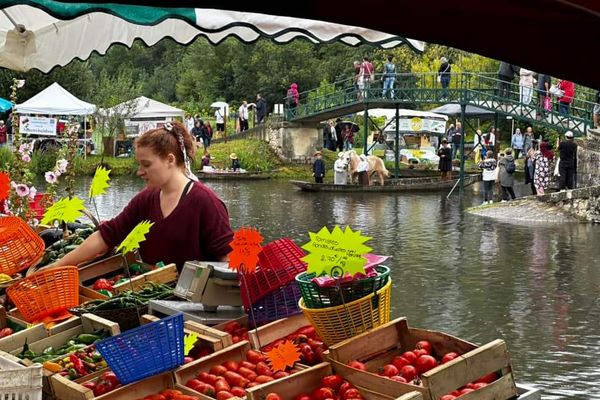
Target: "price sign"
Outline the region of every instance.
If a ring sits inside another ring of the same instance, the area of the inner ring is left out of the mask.
[[[90,189],[89,193],[89,197],[92,198],[100,195],[106,192],[106,189],[110,186],[108,182],[110,180],[109,173],[112,171],[106,169],[102,166],[98,166],[96,170]]]
[[[141,242],[145,241],[145,235],[147,234],[154,223],[146,220],[139,223],[127,236],[123,241],[117,248],[117,252],[122,249],[122,254],[125,254],[139,248]]]
[[[255,228],[242,228],[234,233],[234,238],[231,244],[232,250],[229,254],[229,268],[233,270],[243,270],[243,272],[251,273],[255,273],[258,260],[258,256],[262,250],[261,245],[263,238]]]
[[[42,224],[52,225],[54,221],[65,222],[74,222],[83,215],[84,205],[84,201],[76,197],[71,198],[62,198],[47,209],[41,223]]]
[[[184,354],[186,357],[193,348],[198,340],[198,335],[195,333],[190,333],[184,337]]]
[[[365,273],[365,265],[368,260],[362,256],[371,251],[371,248],[363,243],[371,239],[371,237],[362,236],[360,231],[353,231],[348,225],[343,232],[338,226],[335,226],[331,233],[325,226],[317,233],[309,232],[310,242],[301,247],[311,253],[302,258],[308,264],[307,273],[314,273],[318,276],[324,274],[332,276],[341,276],[347,273]]]
[[[300,354],[299,350],[294,343],[288,340],[266,353],[266,357],[274,371],[284,371],[288,367],[292,367],[296,362],[300,360]]]

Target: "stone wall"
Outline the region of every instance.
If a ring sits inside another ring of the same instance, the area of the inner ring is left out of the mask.
[[[584,141],[582,142],[578,142],[577,167],[577,187],[600,185],[600,147],[596,141]]]
[[[294,162],[305,163],[312,162],[312,158],[315,151],[322,148],[322,135],[321,130],[316,128],[314,123],[310,124],[292,123],[281,121],[277,121],[264,124],[253,129],[252,136],[267,141],[271,148],[273,148],[280,158],[288,162]]]
[[[583,222],[587,222],[600,223],[600,186],[592,186],[573,190],[547,194],[535,198],[539,201],[544,202],[565,213],[574,217]]]

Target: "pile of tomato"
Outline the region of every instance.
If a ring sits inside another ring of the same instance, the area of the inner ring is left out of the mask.
[[[14,332],[13,328],[7,327],[6,328],[0,329],[0,339],[6,337],[7,337],[13,334]]]
[[[420,375],[442,364],[444,364],[460,356],[458,352],[449,352],[443,355],[439,360],[434,357],[431,343],[425,340],[416,343],[415,349],[405,352],[400,355],[394,356],[389,363],[378,369],[378,374],[398,382],[411,384],[420,386],[421,382]],[[471,383],[454,391],[447,395],[443,396],[440,400],[452,400],[457,398],[464,394],[471,392],[483,387],[497,379],[495,372],[482,377]],[[347,363],[351,368],[367,371],[366,365],[357,360],[352,360]]]
[[[111,371],[106,371],[96,380],[89,381],[82,383],[82,387],[83,386],[93,391],[95,397],[103,395],[112,391],[122,386],[119,380],[115,374]]]
[[[240,325],[239,322],[234,320],[229,322],[224,326],[223,330],[228,333],[232,336],[232,341],[234,344],[244,340],[248,340],[249,338],[248,332],[248,328]]]
[[[359,391],[349,382],[345,380],[339,375],[329,375],[321,378],[321,386],[313,390],[309,393],[303,393],[294,397],[294,400],[326,400],[330,399],[349,400],[359,400],[363,398]],[[284,398],[277,393],[268,393],[265,400],[281,400]]]
[[[138,400],[200,400],[199,397],[183,394],[181,391],[173,389],[165,389],[160,392],[156,394],[148,395],[142,398]]]
[[[194,378],[187,381],[185,385],[191,389],[208,396],[221,400],[229,399],[235,397],[246,397],[245,389],[249,388],[281,378],[289,376],[291,372],[281,371],[275,372],[270,368],[266,362],[266,357],[260,352],[253,350],[247,350],[245,361],[235,361],[229,360],[219,365],[213,365],[208,372],[201,372]]]
[[[317,334],[315,328],[310,324],[299,329],[283,338],[281,338],[263,347],[262,351],[267,352],[287,341],[291,341],[298,346],[301,354],[300,357],[300,363],[311,366],[323,362],[323,352],[327,350],[327,346],[323,343]]]

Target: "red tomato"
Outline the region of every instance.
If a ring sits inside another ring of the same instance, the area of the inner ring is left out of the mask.
[[[398,370],[394,365],[390,364],[387,364],[380,368],[379,369],[379,375],[390,377],[393,376],[398,375],[399,371]]]
[[[487,383],[483,382],[478,382],[472,385],[474,386],[472,388],[475,390],[479,389],[488,385]]]
[[[253,371],[256,369],[256,365],[248,361],[241,361],[239,364],[240,368],[246,368]]]
[[[422,349],[417,349],[413,350],[413,352],[417,357],[417,358],[422,355],[427,355],[429,354],[426,350]]]
[[[362,398],[362,396],[359,391],[355,388],[350,388],[352,389],[348,389],[344,394],[342,398],[345,400],[350,399],[358,398]]]
[[[303,393],[294,397],[294,400],[313,400],[311,396],[310,398],[310,395]]]
[[[235,396],[228,391],[222,390],[224,391],[218,391],[216,397],[217,400],[226,400],[234,397]]]
[[[349,366],[352,368],[360,370],[365,371],[367,370],[365,365],[361,362],[357,360],[352,360],[348,362],[348,366]]]
[[[246,384],[246,389],[247,389],[260,385],[259,383],[255,382],[250,382],[250,384],[249,382],[247,386]]]
[[[232,343],[234,344],[239,343],[242,339],[238,336],[232,336]]]
[[[239,367],[239,365],[237,362],[233,361],[227,361],[222,364],[227,370],[235,372],[238,371]]]
[[[322,386],[330,388],[334,390],[337,390],[341,386],[343,382],[343,378],[339,375],[329,375],[322,378],[321,381]]]
[[[194,361],[195,359],[192,357],[187,356],[185,357],[184,358],[184,364],[186,364]]]
[[[341,396],[348,390],[354,387],[350,382],[346,381],[344,381],[340,387],[338,393]]]
[[[398,375],[390,377],[391,380],[398,382],[404,383],[408,383],[408,382],[404,377]]]
[[[279,394],[275,393],[268,393],[265,399],[266,400],[282,400],[282,398]]]
[[[241,327],[238,321],[229,321],[224,327],[225,332],[231,333],[240,328],[242,328]]]
[[[326,388],[322,387],[315,389],[312,393],[312,397],[316,400],[325,400],[329,398],[334,398],[334,394],[332,389],[330,388]]]
[[[149,395],[145,397],[144,396],[144,400],[166,400],[166,397],[162,395],[158,394],[152,394],[154,395]]]
[[[231,392],[233,395],[241,398],[246,397],[246,393],[244,389],[240,387],[236,386],[231,388]]]
[[[255,380],[256,383],[260,384],[273,381],[276,380],[271,376],[263,375],[259,375]]]
[[[437,366],[437,362],[435,358],[429,355],[421,355],[417,360],[415,364],[415,366],[419,374],[421,374],[430,370],[431,369],[435,368]]]
[[[103,373],[100,377],[100,381],[104,381],[108,383],[111,388],[113,388],[120,384],[120,382],[115,373],[110,371],[108,371]]]
[[[212,374],[219,376],[221,376],[225,374],[228,370],[227,368],[222,365],[214,365],[216,366],[212,366],[209,372]]]
[[[459,354],[456,352],[448,352],[450,353],[446,353],[442,358],[441,364],[447,363],[448,362],[456,358],[457,357],[459,357]]]
[[[254,371],[245,367],[240,367],[237,371],[237,373],[243,376],[252,381],[253,379],[248,378],[248,375],[256,375]]]
[[[225,391],[229,392],[230,391],[230,387],[229,383],[223,378],[219,378],[221,379],[217,379],[214,386],[217,393],[221,391]]]
[[[271,376],[275,379],[278,379],[286,377],[290,375],[288,372],[282,371],[277,371]]]
[[[401,356],[395,356],[392,360],[391,362],[395,367],[399,369],[406,365],[410,365],[411,363],[405,358]]]
[[[235,372],[231,371],[227,371],[224,375],[224,377],[231,386],[235,386],[244,387],[249,383],[249,380],[245,378],[241,375]]]
[[[410,365],[405,365],[407,366],[402,367],[400,371],[401,376],[405,378],[408,381],[412,381],[418,374],[418,372],[414,366]]]
[[[263,375],[272,376],[274,372],[272,370],[265,362],[261,361],[256,364],[256,369],[255,371],[257,375]]]
[[[294,333],[305,335],[310,338],[315,338],[317,337],[315,328],[311,325],[308,325],[304,327],[299,329]]]
[[[265,360],[265,356],[261,353],[257,351],[253,350],[248,350],[246,354],[246,360],[254,364],[257,364],[262,361],[264,362]]]
[[[460,391],[461,395],[461,396],[467,393],[473,392],[476,390],[469,388],[465,388]]]
[[[416,349],[422,349],[426,350],[428,354],[431,354],[432,352],[432,346],[430,342],[425,340],[421,340],[416,343]]]
[[[173,389],[166,389],[162,391],[161,390],[160,394],[166,397],[167,400],[173,400],[173,398],[177,395],[181,395],[183,394],[181,391]]]
[[[190,388],[194,389],[194,386],[196,386],[199,384],[203,384],[205,383],[197,379],[189,379],[185,384],[185,386]]]
[[[454,400],[457,398],[453,395],[449,394],[447,395],[445,395],[440,398],[440,400]]]
[[[417,356],[414,352],[410,351],[406,351],[408,352],[404,352],[401,356],[408,360],[410,364],[414,364],[416,361],[418,357]]]
[[[189,395],[181,394],[177,395],[175,395],[172,400],[198,400],[198,397]]]
[[[476,380],[475,383],[483,382],[488,384],[493,382],[498,378],[495,372],[488,374]]]
[[[110,390],[110,384],[106,382],[102,381],[100,381],[95,387],[93,390],[94,396],[97,397],[104,394],[108,393]],[[167,400],[163,398],[162,400]]]
[[[0,330],[0,338],[3,338],[11,335],[14,333],[13,329],[7,327]]]

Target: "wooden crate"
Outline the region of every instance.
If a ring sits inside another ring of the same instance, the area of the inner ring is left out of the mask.
[[[207,331],[207,327],[210,330],[211,328],[193,321],[184,321],[184,334],[189,334],[193,333],[198,335],[198,339],[211,348],[215,352],[220,350],[226,347],[220,337],[211,336],[210,332],[211,331]],[[160,318],[153,315],[146,314],[141,316],[141,323],[144,324],[160,320]],[[223,332],[212,329],[220,334]]]
[[[321,378],[328,375],[335,373],[330,363],[321,363],[284,378],[251,388],[247,390],[249,400],[262,400],[271,392],[278,393],[288,400],[296,396],[303,393],[309,394],[315,389],[320,387]],[[392,400],[393,398],[381,394],[374,391],[372,387],[367,388],[356,385],[356,387],[366,400]],[[410,397],[402,400],[414,399]],[[414,400],[419,399],[416,396]]]
[[[311,324],[307,319],[303,313],[298,315],[278,320],[249,331],[249,340],[254,349],[260,350],[263,347],[273,342],[278,339],[285,337],[303,327]]]
[[[103,400],[132,400],[144,398],[146,396],[157,393],[166,388],[171,388],[179,390],[185,394],[197,396],[194,392],[188,388],[177,384],[174,380],[173,376],[171,372],[167,372],[146,379],[141,381],[126,385],[116,389],[104,395],[94,397],[92,390],[86,388],[79,383],[70,381],[59,375],[54,375],[52,378],[56,398],[60,400],[88,400],[92,399]],[[94,380],[99,376],[89,376],[84,382]]]
[[[502,400],[509,399],[517,395],[508,349],[504,341],[496,340],[479,347],[473,344],[442,332],[413,328],[409,328],[405,318],[399,318],[373,330],[337,344],[329,348],[329,359],[335,369],[350,379],[356,380],[358,385],[365,381],[375,380],[381,384],[378,388],[381,393],[391,396],[399,396],[414,390],[420,392],[426,400],[436,400],[452,391],[489,373],[500,372],[500,377],[489,385],[465,396],[465,399],[478,400]],[[432,345],[434,354],[442,355],[453,350],[462,355],[421,375],[423,386],[395,382],[371,372],[358,371],[345,365],[353,359],[365,362],[368,370],[373,371],[389,362],[394,356],[413,349],[418,340],[428,340]]]
[[[65,320],[49,327],[46,327],[43,323],[42,325],[46,331],[46,336],[52,336],[62,332],[80,324],[79,317],[73,316]],[[17,322],[21,325],[28,326],[29,324],[24,318],[18,309],[19,308],[13,308],[8,314],[13,320]]]
[[[18,331],[7,337],[0,339],[0,351],[9,352],[23,347],[26,339],[29,344],[47,337],[48,333],[42,323],[36,324],[27,329],[26,330],[27,324],[7,314],[6,310],[0,305],[0,329],[8,327],[18,326],[23,328],[23,330]]]

